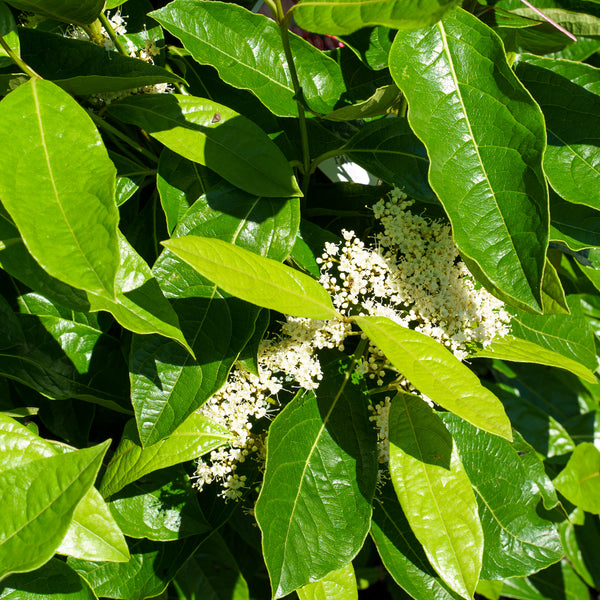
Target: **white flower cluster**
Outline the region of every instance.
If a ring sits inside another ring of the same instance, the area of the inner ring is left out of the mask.
[[[478,288],[464,263],[460,260],[448,225],[413,214],[409,209],[413,203],[395,189],[389,197],[374,206],[375,218],[382,224],[382,231],[376,235],[376,248],[369,248],[351,231],[343,231],[343,243],[326,243],[322,257],[316,260],[321,266],[321,283],[330,293],[337,309],[347,316],[354,314],[385,316],[405,327],[420,331],[445,345],[461,360],[468,356],[470,345],[489,345],[494,337],[507,335],[510,317],[502,302],[482,288]],[[221,495],[227,499],[240,499],[246,480],[236,473],[237,464],[244,461],[249,454],[264,451],[263,436],[252,433],[252,422],[273,413],[278,403],[274,398],[285,385],[316,390],[323,375],[316,351],[325,348],[344,349],[344,340],[353,333],[350,323],[339,321],[319,321],[303,318],[287,317],[277,338],[264,340],[259,349],[259,377],[236,366],[224,387],[201,408],[200,412],[227,428],[235,436],[230,446],[213,451],[206,462],[199,458],[195,484],[199,489],[217,479],[223,485]],[[387,370],[395,372],[380,348],[371,343],[357,370],[383,386]],[[391,398],[386,396],[383,402],[371,406],[371,418],[378,431],[379,460],[383,463],[389,460],[388,423]],[[393,385],[414,392],[411,384],[400,375]]]
[[[335,306],[345,314],[364,314],[387,317],[399,324],[427,335],[445,345],[461,360],[467,358],[469,345],[489,345],[494,337],[507,335],[510,316],[503,303],[482,287],[477,287],[472,276],[460,258],[452,239],[450,226],[412,213],[408,208],[415,203],[398,190],[393,190],[388,198],[380,201],[373,207],[375,218],[381,223],[383,231],[376,235],[377,248],[369,248],[351,231],[343,231],[344,242],[340,244],[327,244],[321,258],[322,274],[320,281],[331,294]],[[381,354],[373,362],[381,369],[385,361]]]
[[[264,458],[263,434],[252,433],[252,422],[269,416],[275,411],[278,404],[274,397],[280,392],[284,385],[300,387],[304,389],[316,389],[322,377],[321,366],[316,355],[318,349],[340,347],[343,340],[350,331],[350,324],[333,321],[319,321],[288,317],[282,328],[280,338],[263,340],[259,348],[258,359],[259,377],[239,367],[234,367],[225,385],[202,406],[199,412],[228,429],[233,436],[229,446],[220,448],[210,453],[208,462],[202,459],[198,459],[194,485],[200,490],[206,485],[218,480],[223,488],[220,494],[224,499],[237,500],[242,496],[246,477],[236,473],[238,463],[243,463],[250,454],[256,453]]]

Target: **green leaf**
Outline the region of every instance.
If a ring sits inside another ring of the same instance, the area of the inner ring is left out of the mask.
[[[258,355],[260,346],[270,322],[270,313],[267,309],[263,309],[258,314],[255,324],[254,332],[244,348],[238,357],[237,361],[243,368],[259,377]]]
[[[596,383],[596,378],[593,372],[579,362],[534,342],[519,338],[507,337],[503,338],[496,338],[491,345],[474,353],[471,358],[487,357],[516,362],[538,364],[565,369],[591,383]]]
[[[127,57],[115,52],[109,52],[103,47],[87,41],[66,38],[62,36],[34,29],[20,28],[19,35],[22,50],[21,58],[42,77],[51,81],[69,93],[76,95],[84,95],[117,92],[167,82],[182,82],[181,78],[167,70],[132,57]]]
[[[201,541],[200,535],[170,542],[157,542],[149,540],[130,540],[129,547],[131,558],[128,563],[94,562],[70,558],[67,564],[77,572],[87,581],[98,597],[116,598],[126,600],[142,600],[156,596],[162,593],[181,566],[191,555]]]
[[[117,227],[119,216],[115,201],[115,168],[107,153],[100,136],[88,115],[68,94],[50,82],[33,78],[0,101],[0,160],[7,174],[0,179],[0,195],[3,204],[17,226],[30,253],[49,274],[66,283],[88,291],[114,296],[114,281],[119,262]]]
[[[427,180],[427,172],[429,165],[426,149],[413,132],[404,118],[386,118],[367,123],[343,147],[344,153],[352,160],[376,176],[403,189],[409,196],[427,202],[437,202],[436,198]]]
[[[373,518],[371,526],[371,533],[384,566],[396,582],[400,586],[414,598],[421,600],[453,600],[458,597],[440,578],[431,566],[420,544],[413,533],[392,486],[391,480],[375,498]]]
[[[107,506],[95,488],[91,488],[77,506],[65,536],[56,551],[60,553],[92,560],[124,561],[129,559],[127,547],[122,533],[110,514]],[[55,447],[12,419],[0,414],[0,471],[20,466],[44,457],[54,456],[58,453]]]
[[[566,466],[553,481],[555,488],[572,503],[586,511],[593,514],[600,514],[600,452],[592,443],[586,442],[578,445],[575,449]]]
[[[360,327],[374,344],[380,348],[388,359],[417,389],[439,405],[485,431],[512,440],[511,425],[500,402],[493,394],[483,387],[475,374],[458,360],[447,348],[425,335],[399,325],[384,317],[353,317],[353,321]]]
[[[570,314],[570,310],[568,306],[564,290],[558,274],[555,268],[549,259],[547,259],[542,286],[542,298],[543,310],[545,315],[554,314]]]
[[[392,401],[389,418],[390,472],[395,491],[412,530],[423,547],[428,559],[445,583],[453,590],[466,599],[472,598],[481,570],[484,539],[474,492],[451,435],[434,411],[420,398],[400,392]]]
[[[113,495],[124,487],[151,472],[197,458],[227,442],[230,438],[229,433],[223,428],[202,415],[194,413],[167,438],[145,448],[140,444],[134,420],[130,420],[126,425],[120,442],[108,466],[101,482],[100,491],[105,498]]]
[[[259,306],[272,309],[289,315],[324,320],[339,317],[327,292],[319,283],[307,275],[275,261],[218,239],[203,238],[195,236],[187,236],[162,242],[168,249],[228,293]]]
[[[97,600],[89,584],[64,562],[58,559],[52,559],[35,571],[23,574],[15,574],[5,579],[0,585],[0,600]]]
[[[562,242],[572,250],[577,251],[591,247],[600,246],[600,212],[586,206],[574,204],[565,201],[552,192],[550,198],[551,225],[550,230],[550,240]]]
[[[136,125],[181,156],[210,168],[232,184],[250,193],[270,197],[293,197],[302,195],[287,160],[278,148],[257,125],[235,111],[215,102],[197,97],[172,94],[156,94],[132,96],[108,106],[108,112],[124,122]]]
[[[424,2],[397,0],[303,0],[293,11],[294,18],[301,28],[316,33],[339,35],[349,34],[362,28],[375,25],[382,25],[395,29],[419,29],[435,23],[456,6],[456,2],[449,0],[428,0]]]
[[[405,95],[409,105],[408,118],[411,127],[427,148],[430,160],[429,181],[451,220],[455,243],[472,273],[492,291],[499,292],[512,303],[541,313],[541,287],[548,241],[548,195],[542,165],[545,142],[544,120],[540,110],[509,67],[501,41],[495,33],[473,16],[457,8],[441,22],[430,28],[409,33],[398,32],[390,54],[390,70],[396,83]]]
[[[109,507],[112,514],[123,533],[129,537],[138,538],[146,538],[157,541],[171,541],[207,532],[211,529],[199,508],[197,497],[198,493],[192,487],[188,477],[183,469],[179,467],[163,469],[146,475],[142,482],[130,484],[112,496]]]
[[[364,388],[351,381],[347,366],[333,361],[324,370],[324,376],[318,390],[298,394],[275,419],[268,430],[266,471],[260,495],[254,512],[263,536],[263,552],[271,583],[274,598],[279,598],[302,586],[321,579],[333,570],[342,567],[355,557],[362,546],[370,525],[371,507],[377,477],[376,432],[370,427]]]
[[[493,580],[532,574],[560,560],[564,554],[556,527],[552,522],[539,516],[537,511],[540,498],[540,490],[536,481],[532,479],[529,465],[523,461],[518,451],[508,442],[485,432],[477,432],[472,426],[453,415],[447,413],[440,416],[452,435],[467,475],[475,492],[484,536],[485,550],[480,578]],[[529,452],[535,457],[533,450],[529,447]],[[550,483],[545,473],[544,478]]]
[[[41,566],[51,558],[69,528],[76,507],[93,484],[109,441],[94,447],[65,454],[37,459],[26,464],[2,471],[0,475],[0,486],[3,510],[3,517],[0,526],[0,579],[9,574],[30,571]]]
[[[17,25],[11,11],[4,2],[0,2],[0,36],[3,40],[16,55],[20,57],[20,49],[19,38],[17,32]],[[4,48],[0,46],[0,68],[7,67],[14,67],[13,61]]]
[[[342,40],[344,44],[350,48],[361,60],[365,65],[374,70],[381,70],[388,67],[388,57],[396,30],[381,26],[377,26],[372,28],[364,28],[350,35],[345,35]]]
[[[595,552],[600,542],[600,522],[597,516],[586,514],[583,523],[580,525],[567,521],[561,524],[561,539],[567,558],[577,572],[588,585],[597,589],[600,583],[600,566],[596,559]]]
[[[222,80],[236,88],[249,89],[274,114],[285,117],[297,117],[298,111],[292,77],[289,71],[279,28],[272,20],[230,3],[195,0],[176,0],[159,10],[149,13],[169,32],[180,39],[198,63],[211,65],[217,69]],[[330,113],[344,90],[345,86],[340,68],[333,60],[299,37],[290,33],[289,40],[303,97],[310,109],[318,113]]]
[[[358,593],[356,579],[354,569],[351,562],[346,565],[333,571],[318,582],[311,583],[297,590],[299,600],[358,600]]]
[[[367,100],[339,108],[330,113],[325,117],[329,120],[338,121],[346,121],[358,119],[365,119],[385,115],[393,105],[399,102],[402,96],[398,89],[394,84],[384,86],[376,88],[376,91]]]
[[[96,20],[104,4],[104,0],[7,0],[9,4],[21,10],[40,14],[47,17],[61,21],[83,25],[89,24]]]
[[[560,354],[573,361],[578,362],[589,370],[595,371],[598,366],[593,334],[583,313],[577,297],[569,296],[568,303],[572,314],[535,315],[517,310],[511,319],[511,331],[513,336],[529,341]],[[569,361],[564,368],[573,369],[573,364]],[[590,381],[589,372],[583,378]],[[581,376],[581,371],[577,374]]]
[[[595,117],[600,109],[600,99],[597,88],[600,84],[600,70],[593,67],[571,62],[528,56],[526,60],[518,63],[516,73],[538,103],[544,114],[548,135],[548,145],[544,160],[544,168],[550,184],[558,194],[567,200],[600,209],[600,149],[598,145],[600,130]],[[593,92],[575,83],[579,78],[593,82],[597,91]]]
[[[186,336],[194,348],[196,361],[176,345],[156,337],[133,338],[130,356],[132,398],[143,444],[150,445],[169,434],[223,385],[234,362],[254,331],[258,311],[256,307],[227,295],[170,252],[165,251],[156,262],[154,272],[166,295],[171,298]],[[299,203],[297,199],[288,200],[254,197],[225,184],[213,188],[190,209],[176,230],[175,235],[194,234],[216,236],[277,260],[282,260],[289,254],[298,231]]]

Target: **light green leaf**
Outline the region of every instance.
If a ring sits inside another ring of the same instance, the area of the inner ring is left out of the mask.
[[[105,498],[114,494],[130,483],[153,471],[197,458],[227,442],[231,437],[225,429],[200,414],[194,413],[168,437],[151,446],[144,448],[140,444],[134,419],[127,422],[122,438],[108,466],[101,482],[100,491]]]
[[[124,122],[136,125],[181,156],[210,168],[232,184],[250,193],[263,196],[284,198],[302,195],[287,159],[279,149],[258,126],[248,119],[227,107],[207,99],[175,94],[148,94],[129,97],[119,102],[109,105],[108,112]]]
[[[294,8],[293,15],[299,26],[311,32],[326,34],[342,35],[351,33],[364,27],[376,25],[382,25],[395,29],[417,29],[431,25],[440,19],[458,3],[451,0],[428,0],[424,2],[397,0],[304,0]]]
[[[548,238],[548,193],[542,166],[546,135],[542,112],[508,66],[502,42],[496,34],[474,16],[457,8],[434,26],[414,32],[398,32],[390,53],[390,72],[408,101],[408,122],[426,147],[430,158],[429,181],[450,218],[455,242],[470,271],[489,289],[514,304],[538,312],[542,310],[541,289]]]
[[[317,582],[309,584],[297,590],[299,600],[358,600],[358,593],[356,579],[354,569],[351,562],[348,564],[330,573],[325,577]]]
[[[396,582],[400,586],[414,598],[421,600],[455,600],[458,596],[455,592],[451,591],[431,566],[420,544],[416,538],[399,503],[391,481],[387,482],[375,499],[371,533],[379,554],[385,567]]]
[[[64,562],[58,559],[54,558],[38,569],[32,572],[21,574],[15,574],[5,579],[0,586],[0,600],[98,600],[89,584]]]
[[[591,383],[597,383],[596,377],[593,372],[579,362],[533,342],[520,338],[507,337],[495,339],[492,344],[472,355],[473,358],[484,357],[517,362],[538,364],[561,368],[569,371]]]
[[[351,380],[348,365],[333,361],[324,370],[324,376],[318,390],[298,394],[275,419],[268,430],[266,471],[259,498],[255,508],[256,518],[263,536],[262,545],[274,598],[280,598],[300,587],[319,580],[335,569],[342,567],[355,557],[362,546],[370,525],[371,507],[377,476],[376,438],[368,420],[367,401],[364,388]]]
[[[600,452],[592,443],[586,442],[578,445],[569,460],[566,466],[553,481],[555,488],[572,503],[586,511],[593,514],[600,514]]]
[[[548,145],[544,160],[544,168],[550,184],[560,196],[569,201],[600,209],[600,129],[596,117],[600,109],[600,99],[599,95],[577,84],[576,80],[593,81],[595,91],[600,85],[600,69],[573,62],[530,56],[517,64],[516,74],[526,86],[540,106],[544,114],[548,133]]]
[[[386,118],[367,123],[343,146],[344,153],[352,160],[377,177],[404,190],[409,196],[427,202],[437,202],[435,195],[428,183],[427,174],[429,166],[426,149],[421,142],[414,134],[405,118]]]
[[[114,296],[114,281],[119,262],[117,227],[119,215],[114,199],[116,171],[99,134],[86,112],[65,92],[50,82],[33,78],[9,94],[0,103],[0,158],[5,174],[0,180],[0,195],[3,204],[18,228],[29,251],[49,274],[75,287],[89,291]]]
[[[457,359],[451,352],[442,345],[423,334],[401,326],[384,317],[353,317],[353,321],[360,327],[374,344],[380,348],[396,369],[414,385],[419,391],[444,408],[456,414],[477,427],[512,441],[511,425],[499,400],[481,384],[477,376]]]
[[[392,401],[389,418],[390,472],[395,491],[413,532],[421,544],[429,560],[439,575],[450,588],[466,599],[472,598],[481,570],[484,540],[482,526],[479,519],[477,503],[472,487],[451,435],[434,411],[420,398],[400,392]]]
[[[340,318],[328,293],[319,283],[307,275],[268,258],[260,256],[242,248],[217,239],[203,238],[196,236],[187,236],[162,242],[165,247],[228,293],[259,306],[276,310],[285,314],[323,320]]]
[[[130,484],[112,496],[109,507],[115,520],[125,535],[135,538],[146,538],[158,541],[168,541],[208,532],[211,528],[200,510],[198,503],[198,491],[192,488],[189,478],[181,466],[177,466],[153,472],[145,476],[142,482]]]
[[[21,10],[40,14],[50,18],[55,19],[69,23],[73,23],[83,25],[91,23],[96,20],[104,4],[104,0],[7,0],[9,4]]]
[[[440,416],[453,437],[467,475],[475,492],[484,536],[485,548],[481,573],[481,578],[493,580],[532,574],[560,560],[564,554],[555,524],[537,514],[541,494],[538,482],[531,476],[535,471],[532,466],[523,460],[521,454],[507,441],[484,432],[478,432],[470,425],[454,415],[446,413]],[[531,447],[523,456],[536,455]],[[538,458],[539,469],[543,474],[543,465]],[[543,475],[549,485],[548,477]]]
[[[12,573],[26,572],[40,567],[51,558],[69,528],[76,507],[93,484],[110,441],[97,446],[65,454],[37,459],[26,464],[2,471],[0,475],[0,500],[3,507],[3,517],[0,523],[0,579]]]
[[[179,316],[181,325],[195,352],[196,360],[178,346],[157,336],[145,337],[134,336],[130,350],[131,394],[142,443],[149,446],[168,435],[223,385],[234,362],[254,331],[258,308],[226,294],[169,251],[164,251],[155,263],[154,272],[166,296],[170,298]],[[214,236],[277,260],[283,260],[290,252],[298,231],[299,213],[299,199],[274,199],[252,196],[223,182],[195,202],[176,229],[175,236],[190,234]]]
[[[285,117],[297,117],[298,111],[292,77],[289,71],[279,28],[272,20],[231,3],[196,0],[176,0],[159,10],[149,13],[169,32],[180,39],[198,63],[211,65],[217,69],[222,80],[234,87],[250,90],[274,114]],[[344,80],[340,68],[336,62],[300,37],[290,33],[289,40],[303,97],[310,109],[318,113],[329,113],[345,90]]]

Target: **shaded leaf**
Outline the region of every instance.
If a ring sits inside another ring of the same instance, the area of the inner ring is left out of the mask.
[[[9,94],[0,102],[0,159],[7,175],[0,179],[0,194],[4,206],[16,224],[29,251],[48,273],[60,280],[79,288],[113,297],[115,277],[119,262],[117,227],[119,216],[115,201],[115,168],[106,151],[99,134],[86,112],[65,92],[50,82],[34,78]]]
[[[229,433],[223,428],[202,415],[194,413],[167,438],[145,448],[140,444],[136,429],[135,420],[130,420],[126,425],[120,443],[112,457],[101,482],[100,491],[105,498],[113,495],[127,485],[156,470],[174,465],[197,458],[227,442],[230,438]]]
[[[259,127],[245,117],[218,103],[197,97],[172,94],[135,95],[108,106],[108,112],[120,120],[140,127],[173,151],[188,159],[206,166],[213,170],[234,185],[250,193],[270,197],[293,197],[302,195],[287,160],[278,148]]]
[[[566,466],[553,481],[555,488],[572,503],[586,511],[593,514],[600,514],[600,452],[592,443],[586,442],[578,445],[575,449]]]
[[[499,400],[481,384],[477,376],[458,360],[447,348],[425,335],[399,325],[384,317],[353,317],[353,321],[360,327],[374,344],[380,348],[396,369],[414,385],[422,393],[441,406],[480,428],[510,440],[512,439],[510,422]]]
[[[454,240],[471,272],[493,292],[529,310],[541,312],[541,285],[548,242],[547,189],[542,168],[542,158],[545,146],[545,131],[542,113],[507,64],[502,43],[495,33],[473,16],[458,8],[433,27],[409,33],[398,32],[390,54],[390,69],[396,83],[405,95],[409,106],[408,119],[411,127],[427,148],[430,161],[429,182],[444,206],[452,224]]]
[[[340,121],[372,118],[378,116],[385,115],[389,110],[393,106],[401,100],[401,94],[398,89],[393,83],[389,85],[380,87],[367,100],[339,108],[328,114],[325,118],[335,121]]]
[[[24,572],[38,568],[50,559],[67,531],[77,505],[93,484],[109,442],[97,446],[64,454],[37,459],[23,465],[0,472],[0,488],[3,516],[0,527],[0,578],[12,573]],[[21,509],[27,505],[27,512]]]
[[[364,28],[349,35],[344,35],[342,42],[351,49],[361,60],[365,64],[370,68],[376,70],[386,69],[388,65],[388,57],[395,33],[394,29],[382,26],[378,26],[371,28]]]
[[[70,23],[74,23],[84,25],[93,22],[98,16],[104,5],[104,0],[80,0],[76,2],[69,0],[9,0],[9,4],[21,10],[38,13],[47,17]]]
[[[223,81],[236,88],[249,89],[268,108],[277,116],[296,117],[298,112],[294,89],[278,27],[272,20],[230,3],[196,0],[176,0],[161,9],[150,14],[169,32],[180,39],[197,62],[215,67]],[[290,33],[289,40],[303,97],[310,109],[318,113],[330,113],[345,88],[341,71],[334,61],[298,36]]]
[[[412,530],[423,547],[428,559],[442,579],[451,589],[467,599],[472,597],[478,580],[482,564],[484,537],[478,513],[477,502],[467,474],[459,456],[455,442],[443,423],[430,407],[421,398],[400,392],[392,401],[389,418],[390,472],[395,491]]]
[[[304,0],[294,8],[293,15],[299,26],[308,31],[318,33],[340,35],[351,33],[365,27],[376,25],[381,25],[395,29],[417,29],[431,25],[440,19],[449,11],[456,6],[456,2],[445,0],[429,0],[425,2],[394,0]]]
[[[276,261],[253,253],[238,246],[216,239],[187,236],[162,242],[164,246],[225,291],[248,302],[293,316],[299,316],[316,319],[328,319],[337,318],[338,314],[327,291],[316,281],[308,276]]]
[[[317,390],[298,394],[275,419],[268,430],[266,472],[255,512],[263,537],[263,552],[271,582],[274,598],[279,598],[304,585],[321,579],[332,571],[346,565],[359,551],[368,532],[371,515],[371,506],[377,475],[377,464],[375,432],[369,425],[364,388],[351,381],[347,366],[334,361],[325,368],[323,380]]]
[[[600,212],[586,206],[573,204],[563,200],[555,194],[550,193],[550,210],[551,216],[550,239],[564,243],[572,250],[576,251],[600,245]]]

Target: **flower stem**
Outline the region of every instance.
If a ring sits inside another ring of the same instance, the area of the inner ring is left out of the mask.
[[[1,35],[0,37],[0,45],[8,55],[14,63],[15,63],[28,75],[32,78],[42,79],[42,77],[38,74],[30,67],[13,51]]]
[[[99,16],[99,19],[110,38],[119,52],[124,56],[129,57],[129,54],[121,42],[109,21],[104,12],[102,11]]]
[[[288,27],[291,21],[291,13],[285,14],[282,5],[281,0],[275,0],[277,12],[276,18],[279,26],[286,59],[291,77],[298,109],[298,115],[304,170],[305,175],[302,184],[302,190],[304,195],[306,195],[310,179],[310,154],[306,121],[306,117],[302,100],[302,90],[300,86],[290,45]]]

